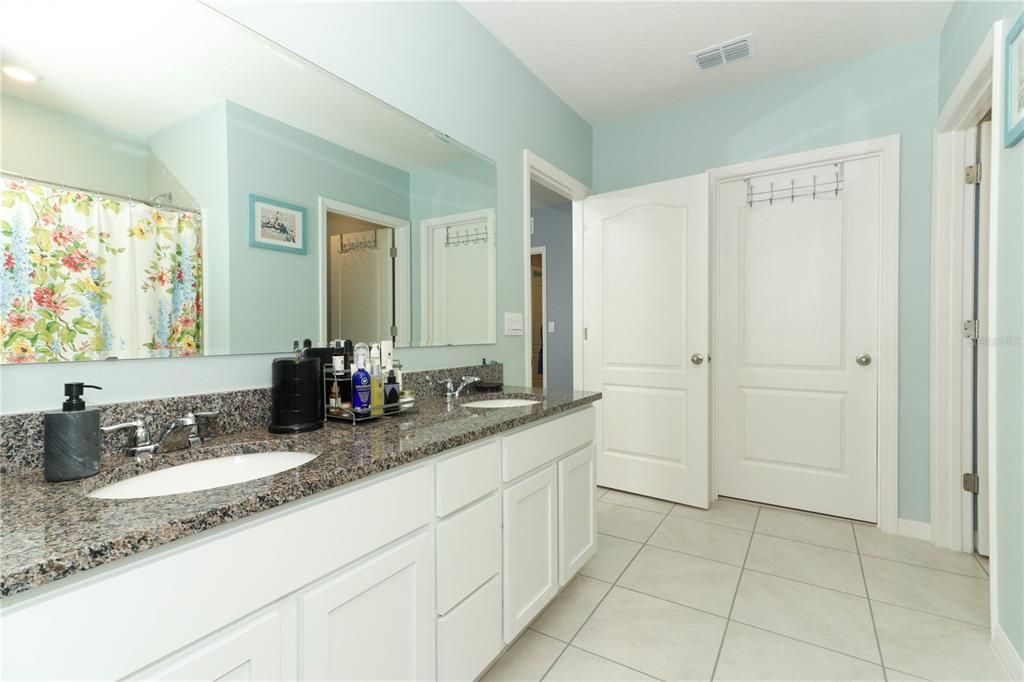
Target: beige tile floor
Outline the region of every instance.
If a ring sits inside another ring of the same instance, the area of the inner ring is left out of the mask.
[[[938,549],[925,542],[881,534],[873,526],[724,499],[704,511],[616,491],[598,490],[598,548],[595,557],[484,676],[489,680],[1003,680],[1004,676],[989,647],[987,562],[973,556]]]

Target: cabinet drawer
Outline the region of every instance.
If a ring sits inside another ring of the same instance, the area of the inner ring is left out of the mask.
[[[438,523],[436,531],[437,563],[437,608],[439,614],[444,614],[500,570],[501,554],[501,508],[499,496],[495,494],[490,497]]]
[[[506,437],[502,439],[503,457],[503,481],[508,482],[593,440],[594,434],[594,416],[592,406],[579,411],[524,430]]]
[[[499,576],[495,576],[488,582],[447,615],[438,619],[437,630],[437,680],[474,680],[503,648],[501,632],[501,589]]]
[[[438,463],[436,470],[436,515],[443,517],[496,490],[499,483],[500,443],[495,439],[480,445],[471,447],[463,452]]]

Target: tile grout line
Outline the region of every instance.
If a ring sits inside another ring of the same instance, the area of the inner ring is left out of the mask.
[[[647,544],[646,539],[638,550],[619,574],[601,599],[590,612],[563,649],[539,679],[543,681],[569,648],[573,646],[576,639],[607,598],[618,585],[619,581],[632,565]],[[613,661],[581,647],[577,648],[633,670],[649,677],[653,676],[625,665],[617,661]],[[663,517],[647,537],[648,541],[660,527],[671,511],[671,507],[664,513]]]
[[[765,627],[740,620],[733,619],[731,621],[748,628],[755,629],[768,634],[785,639],[803,644],[814,649],[819,649],[833,653],[843,657],[863,662],[876,667],[882,667],[879,662],[813,642],[769,629]]]
[[[987,573],[981,576],[948,570],[918,563],[913,563],[867,553],[858,553],[862,556],[875,561],[884,561],[914,568],[927,570],[939,573],[971,579],[985,581],[990,581],[990,577]]]
[[[908,606],[894,602],[876,598],[868,600],[875,604],[882,604],[891,607],[905,610],[935,618],[938,618],[956,623],[990,631],[990,626],[945,615]]]
[[[859,542],[856,531],[851,526],[851,530],[853,534],[859,563],[861,569],[865,592],[874,635],[879,656],[879,663],[882,669],[883,675],[883,679],[888,682],[888,672],[885,665],[885,661],[875,618],[873,606],[867,581],[863,561],[863,557],[860,552]]]
[[[709,680],[713,682],[720,662],[721,654],[724,648],[724,643],[728,633],[729,626],[732,621],[732,615],[742,581],[743,575],[746,570],[746,566],[762,507],[758,506],[754,521],[754,525],[751,530],[748,545],[737,581],[733,596],[728,613],[726,617],[726,621],[719,647]]]

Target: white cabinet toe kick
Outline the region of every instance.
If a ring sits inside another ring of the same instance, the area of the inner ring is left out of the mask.
[[[478,677],[574,576],[596,550],[594,495],[594,408],[588,406],[400,468],[391,473],[304,500],[140,554],[110,568],[65,579],[52,588],[5,605],[0,614],[0,679],[249,679],[276,680],[423,679],[460,680]]]

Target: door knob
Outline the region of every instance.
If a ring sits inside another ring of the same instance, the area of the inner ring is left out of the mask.
[[[867,366],[871,364],[872,358],[868,353],[862,353],[856,356],[856,361],[859,365],[863,366]]]
[[[701,353],[696,353],[691,356],[690,360],[691,360],[692,364],[696,365],[700,365],[704,362],[704,357]]]

